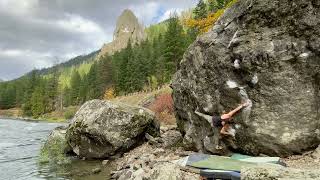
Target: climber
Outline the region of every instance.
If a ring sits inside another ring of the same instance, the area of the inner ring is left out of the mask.
[[[229,123],[233,115],[243,108],[243,107],[250,106],[250,101],[246,101],[233,110],[228,113],[224,114],[223,114],[220,116],[211,116],[201,113],[196,110],[195,113],[207,120],[213,128],[214,127],[221,128],[220,133],[220,134],[230,136],[235,137],[235,130],[229,126]],[[217,142],[217,144],[216,149],[219,150],[223,149],[223,148],[220,144],[219,136],[214,136],[215,138],[215,142]]]
[[[233,115],[238,112],[238,111],[244,107],[248,106],[250,102],[249,103],[248,101],[243,103],[233,110],[228,113],[224,114],[223,114],[220,116],[211,116],[204,114],[201,113],[196,110],[195,113],[204,118],[213,126],[219,128],[221,128],[220,133],[223,135],[230,135],[234,137],[235,135],[234,129],[230,128],[229,123]]]

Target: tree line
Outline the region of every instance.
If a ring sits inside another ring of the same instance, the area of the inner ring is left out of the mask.
[[[35,70],[25,76],[11,82],[0,83],[0,109],[7,109],[15,107],[21,108],[26,116],[32,116],[36,118],[44,114],[55,110],[74,105],[80,105],[89,100],[94,99],[103,99],[108,90],[117,95],[122,95],[146,89],[152,89],[169,82],[176,69],[179,62],[182,58],[183,54],[186,49],[195,39],[197,35],[193,30],[184,28],[179,20],[177,15],[173,15],[167,22],[167,27],[165,31],[156,36],[151,39],[147,39],[137,44],[133,44],[129,41],[127,47],[111,56],[105,56],[96,61],[94,61],[88,73],[82,75],[75,69],[72,73],[70,82],[68,86],[62,87],[60,83],[59,78],[61,72],[57,69],[48,75],[44,75]]]

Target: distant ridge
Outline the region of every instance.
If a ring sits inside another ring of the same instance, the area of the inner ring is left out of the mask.
[[[53,72],[55,70],[62,68],[66,68],[79,65],[83,63],[91,62],[95,60],[96,56],[99,54],[100,50],[96,50],[98,51],[95,51],[86,55],[81,55],[73,58],[67,61],[54,66],[49,68],[46,68],[39,70],[40,75],[41,74],[45,74]]]

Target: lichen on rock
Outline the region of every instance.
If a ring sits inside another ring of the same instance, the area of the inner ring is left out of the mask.
[[[40,150],[39,161],[41,163],[48,163],[63,164],[70,163],[70,159],[67,156],[68,153],[72,153],[72,149],[67,142],[65,135],[66,135],[66,126],[62,126],[55,128],[50,134],[47,139],[47,140]]]

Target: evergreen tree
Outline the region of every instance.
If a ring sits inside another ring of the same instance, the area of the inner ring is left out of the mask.
[[[216,0],[217,2],[217,9],[221,9],[225,6],[226,0]]]
[[[30,74],[28,78],[27,76],[26,82],[27,80],[27,85],[24,96],[23,113],[27,116],[32,116],[32,105],[31,101],[32,95],[36,87],[39,83],[40,80],[39,75],[38,75],[36,70],[33,70]]]
[[[34,93],[33,91],[31,99],[30,101],[31,105],[31,109],[32,115],[34,118],[38,118],[39,117],[43,114],[45,113],[45,109],[46,107],[45,102],[44,91],[43,87],[39,86],[37,88],[36,86]]]
[[[16,89],[14,85],[15,84],[8,84],[10,83],[6,84],[0,89],[1,90],[0,93],[0,109],[7,109],[12,108],[16,106]]]
[[[48,103],[47,110],[49,112],[54,111],[55,109],[58,93],[58,83],[59,79],[58,72],[56,71],[54,71],[52,77],[49,78],[47,83],[46,90],[46,98]]]
[[[71,104],[74,105],[78,105],[79,103],[80,98],[79,97],[80,91],[81,77],[78,71],[76,70],[74,70],[71,77],[70,84],[71,88],[70,93]]]
[[[207,15],[207,9],[206,5],[203,0],[199,0],[199,1],[196,7],[193,12],[195,16],[195,19],[202,19],[206,17]]]
[[[87,101],[88,97],[87,98],[88,94],[88,91],[89,87],[88,89],[89,84],[88,83],[88,79],[87,75],[84,75],[84,76],[81,80],[79,92],[79,98],[80,104],[85,103],[83,102]]]
[[[69,87],[65,87],[63,91],[63,103],[65,107],[67,107],[71,105],[72,105],[71,90]]]
[[[132,71],[130,63],[128,66],[129,61],[132,60],[133,54],[132,47],[130,39],[129,41],[126,48],[117,55],[119,55],[118,59],[120,60],[118,68],[119,68],[117,78],[118,78],[117,82],[118,80],[116,91],[119,93],[123,92],[125,93],[129,91],[130,81]]]
[[[183,28],[180,24],[177,15],[173,15],[168,21],[168,28],[166,33],[165,34],[165,50],[164,54],[165,66],[165,81],[167,82],[171,80],[171,76],[176,70],[176,68],[182,57],[184,51],[183,44],[184,39],[183,32]]]
[[[210,12],[214,12],[219,9],[217,0],[208,0],[208,11]]]
[[[113,83],[112,76],[113,76],[112,71],[112,60],[110,56],[106,56],[102,58],[101,58],[98,64],[97,71],[98,71],[97,74],[97,94],[98,98],[102,99],[106,90],[106,89],[111,87]]]

